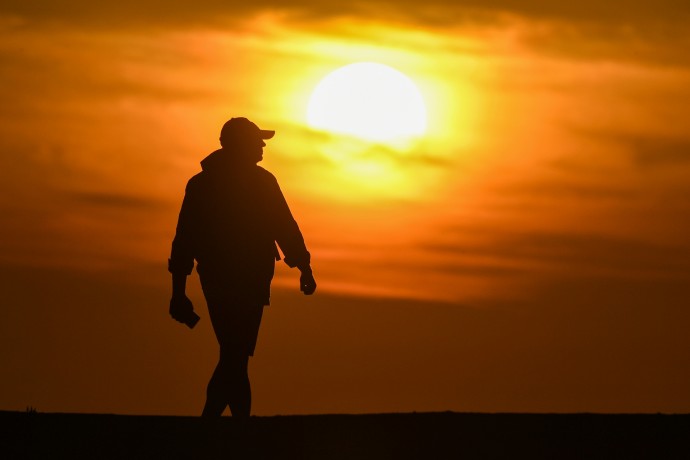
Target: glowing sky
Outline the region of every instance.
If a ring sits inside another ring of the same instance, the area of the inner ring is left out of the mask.
[[[191,333],[167,317],[169,286],[166,261],[186,180],[199,170],[199,161],[217,147],[219,128],[231,116],[246,116],[278,134],[268,144],[262,165],[277,176],[312,252],[319,291],[312,299],[298,296],[297,274],[280,265],[251,371],[257,414],[433,410],[690,412],[690,290],[690,34],[685,30],[690,10],[683,2],[626,3],[625,8],[596,2],[499,1],[489,8],[482,2],[366,2],[347,5],[318,2],[120,2],[104,5],[75,0],[63,2],[4,2],[0,8],[0,257],[4,319],[0,328],[0,409],[22,409],[29,405],[48,411],[197,414],[216,355],[215,345],[196,280],[189,283],[203,322]],[[316,131],[305,122],[309,96],[321,79],[340,66],[362,61],[380,62],[401,71],[417,84],[429,111],[427,136],[405,145],[382,145]]]

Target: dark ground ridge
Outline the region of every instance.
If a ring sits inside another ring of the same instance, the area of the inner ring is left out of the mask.
[[[454,412],[345,415],[319,415],[252,417],[246,424],[228,417],[210,423],[197,417],[15,412],[0,411],[0,429],[2,433],[4,458],[170,459],[240,458],[360,459],[503,458],[588,459],[669,458],[690,459],[690,414],[591,414],[458,413]]]

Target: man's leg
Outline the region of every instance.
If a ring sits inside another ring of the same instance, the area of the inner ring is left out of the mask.
[[[229,405],[233,417],[240,418],[249,418],[251,409],[251,390],[248,372],[248,364],[249,356],[244,355],[240,355],[233,361],[232,368],[233,369],[229,397]]]
[[[226,366],[221,355],[220,359],[210,380],[207,387],[206,402],[202,413],[202,417],[213,418],[220,417],[228,404],[229,400],[227,393],[227,389],[230,384],[228,374],[225,368]]]
[[[248,361],[254,350],[263,311],[263,304],[246,301],[228,288],[225,284],[216,284],[211,280],[202,277],[202,286],[207,302],[211,322],[220,347],[219,361],[207,387],[207,398],[202,417],[219,417],[229,404],[233,417],[249,418],[251,407],[251,391],[248,374]]]
[[[251,410],[251,390],[248,375],[248,356],[244,353],[221,345],[219,362],[208,384],[206,404],[202,413],[202,417],[220,417],[228,404],[233,417],[248,418]]]

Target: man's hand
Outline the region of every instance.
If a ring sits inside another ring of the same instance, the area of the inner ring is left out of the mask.
[[[300,282],[300,290],[306,295],[312,295],[315,291],[317,286],[310,267],[309,268],[301,271]]]
[[[188,326],[188,327],[193,328],[199,320],[199,316],[193,311],[193,305],[190,299],[185,295],[176,295],[171,298],[169,312],[173,319]]]

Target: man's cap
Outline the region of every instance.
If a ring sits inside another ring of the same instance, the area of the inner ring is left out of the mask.
[[[222,140],[226,139],[230,140],[235,139],[258,138],[263,139],[271,139],[275,134],[275,130],[262,130],[254,123],[244,117],[236,117],[227,121],[223,126],[221,130],[220,139]]]

